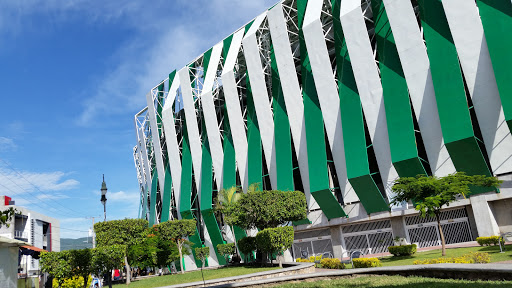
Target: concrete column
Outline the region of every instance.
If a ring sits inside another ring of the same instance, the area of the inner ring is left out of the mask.
[[[405,224],[403,220],[403,217],[394,217],[390,219],[393,235],[394,237],[398,237],[406,239],[407,243],[410,243],[410,239],[407,238],[407,236]]]
[[[482,237],[487,236],[499,235],[499,228],[497,222],[485,195],[475,195],[470,198],[472,208],[475,219],[478,235]]]
[[[343,239],[342,238],[341,226],[333,226],[335,227],[330,227],[331,239],[334,257],[337,258],[341,258],[346,257],[347,252],[346,251]]]

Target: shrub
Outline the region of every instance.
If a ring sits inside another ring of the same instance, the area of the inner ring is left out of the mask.
[[[383,266],[378,258],[354,258],[356,259],[352,259],[354,268],[365,268],[378,267]]]
[[[73,276],[75,277],[63,279],[65,280],[64,281],[61,287],[62,288],[82,288],[84,285],[84,281],[82,276]],[[52,287],[54,288],[58,288],[59,286],[58,280],[54,278],[52,283]],[[91,283],[93,277],[89,276],[87,284],[87,287],[89,287]]]
[[[218,244],[216,248],[219,253],[219,254],[224,255],[227,264],[229,261],[229,256],[234,254],[236,252],[236,248],[234,243],[228,243],[224,244]]]
[[[417,248],[416,244],[410,244],[412,245],[393,246],[388,247],[388,251],[395,256],[410,256],[416,253],[417,249]]]
[[[256,239],[255,237],[247,236],[248,237],[244,237],[238,241],[238,247],[241,253],[247,255],[256,250]]]
[[[316,261],[320,261],[322,258],[322,256],[320,255],[318,256],[311,256],[309,257],[309,261],[307,262],[312,262],[312,263]]]
[[[299,262],[310,262],[309,259],[298,258],[294,261]]]
[[[336,258],[325,258],[321,259],[320,263],[322,266],[322,268],[331,269],[345,269],[345,265],[342,263],[341,263],[340,259]]]
[[[476,240],[480,246],[490,246],[491,244],[495,246],[499,244],[500,238],[499,236],[491,236],[487,237],[477,237]]]
[[[475,263],[490,263],[490,257],[488,253],[482,252],[471,252],[458,257],[444,257],[433,259],[417,260],[413,262],[414,265],[429,264],[452,263],[472,264]]]

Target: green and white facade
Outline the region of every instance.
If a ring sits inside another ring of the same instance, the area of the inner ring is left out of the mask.
[[[487,236],[512,231],[512,1],[508,0],[283,0],[278,3],[183,67],[173,71],[146,95],[148,106],[135,116],[137,143],[133,152],[141,192],[140,215],[152,224],[173,219],[198,219],[198,233],[189,239],[198,246],[205,245],[215,252],[215,245],[254,233],[236,228],[234,235],[217,221],[212,211],[213,200],[220,189],[239,185],[244,191],[255,182],[263,189],[299,190],[304,192],[308,203],[308,219],[295,223],[296,239],[290,256],[299,257],[302,250],[310,255],[329,251],[336,257],[345,257],[349,251],[358,249],[370,254],[384,252],[394,237],[402,237],[423,247],[439,245],[439,239],[432,219],[420,219],[410,205],[389,207],[394,179],[421,174],[444,176],[459,170],[471,175],[497,176],[505,181],[500,189],[472,189],[472,195],[448,207],[441,218],[448,243],[472,241],[478,236]],[[218,253],[211,253],[208,266],[224,265],[224,259]],[[185,261],[185,270],[197,269],[192,257]]]

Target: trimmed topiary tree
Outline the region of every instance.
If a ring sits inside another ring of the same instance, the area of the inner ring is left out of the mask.
[[[267,254],[276,253],[279,255],[283,255],[284,251],[291,247],[293,243],[294,236],[294,232],[293,227],[289,226],[284,226],[286,227],[268,228],[263,230],[257,233],[256,238],[256,245],[257,249]],[[279,267],[282,268],[281,257],[279,260]]]
[[[256,250],[256,238],[254,237],[248,236],[243,238],[238,241],[238,247],[241,253],[245,255],[249,255],[254,251]],[[248,259],[245,259],[247,264],[248,260]]]
[[[188,219],[184,219],[180,220],[175,220],[163,222],[157,225],[156,227],[158,235],[165,241],[171,241],[175,242],[178,248],[180,262],[183,258],[183,254],[182,250],[186,242],[186,238],[195,234],[196,230],[196,220]],[[181,269],[181,273],[184,274],[184,269]]]
[[[229,265],[229,256],[235,254],[236,250],[235,244],[233,243],[228,243],[224,244],[218,244],[216,248],[220,254],[224,255],[227,265]]]

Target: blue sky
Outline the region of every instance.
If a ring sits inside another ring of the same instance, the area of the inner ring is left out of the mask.
[[[275,0],[145,1],[22,0],[24,1],[0,1],[0,88],[2,115],[0,130],[0,195],[8,195],[20,205],[59,219],[62,238],[85,237],[91,224],[90,216],[103,218],[103,208],[100,202],[101,177],[104,172],[108,188],[107,219],[137,218],[139,194],[132,153],[135,144],[134,115],[145,106],[145,94],[174,69],[180,68],[274,4]]]

